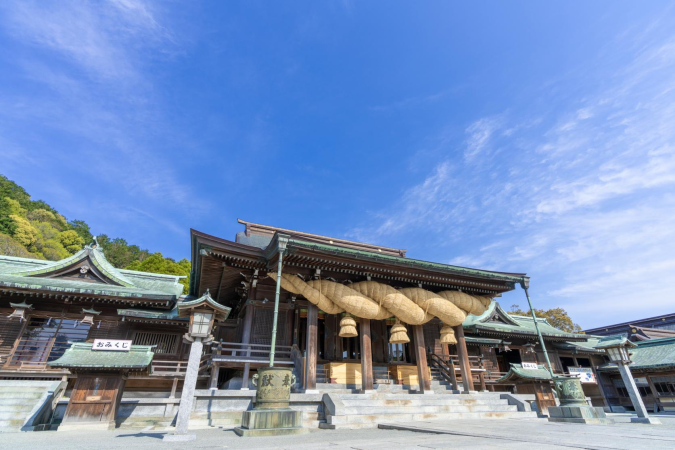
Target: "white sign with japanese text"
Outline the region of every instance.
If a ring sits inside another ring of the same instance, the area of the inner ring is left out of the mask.
[[[522,362],[522,368],[525,369],[532,370],[536,370],[538,369],[538,365],[535,363]]]
[[[595,376],[591,368],[579,367],[568,367],[568,372],[569,370],[570,375],[581,379],[581,383],[597,383]]]
[[[131,340],[121,340],[99,339],[95,339],[91,350],[102,351],[129,351],[131,346],[132,342]]]

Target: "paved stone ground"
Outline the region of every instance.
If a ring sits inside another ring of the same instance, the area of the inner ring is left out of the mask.
[[[519,449],[556,450],[583,449],[604,450],[613,449],[648,450],[675,449],[675,415],[656,415],[664,425],[654,426],[629,423],[630,414],[612,414],[611,417],[620,422],[614,425],[585,425],[550,423],[543,419],[477,420],[465,420],[450,422],[417,422],[411,425],[420,428],[432,429],[434,433],[374,429],[354,430],[316,430],[307,435],[270,438],[239,438],[231,430],[209,429],[195,431],[198,440],[184,443],[166,443],[161,440],[165,432],[153,431],[139,432],[123,430],[88,432],[81,431],[65,432],[10,433],[0,435],[0,448],[13,450],[54,449],[166,449],[287,449],[298,450],[321,449],[340,450],[344,449],[369,450],[444,449]]]

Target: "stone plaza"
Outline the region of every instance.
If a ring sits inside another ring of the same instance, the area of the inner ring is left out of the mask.
[[[155,429],[100,431],[86,431],[19,433],[4,434],[2,447],[16,450],[77,448],[120,449],[132,447],[136,449],[205,449],[209,448],[250,449],[393,449],[514,449],[531,448],[541,450],[566,449],[628,449],[632,450],[645,449],[655,450],[675,448],[675,416],[664,413],[655,415],[663,424],[656,426],[630,423],[631,414],[607,414],[615,423],[611,425],[590,425],[551,423],[543,419],[490,419],[488,427],[484,420],[434,421],[392,425],[380,424],[381,429],[336,430],[314,430],[303,436],[286,436],[251,438],[239,438],[232,429],[212,428],[195,431],[197,439],[191,442],[163,442],[162,438],[168,431]]]

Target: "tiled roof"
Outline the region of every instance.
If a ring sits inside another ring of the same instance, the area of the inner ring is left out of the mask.
[[[485,312],[479,316],[469,314],[463,324],[464,329],[470,332],[477,333],[481,331],[489,333],[494,333],[515,334],[537,336],[535,324],[532,317],[511,315],[504,311],[498,303],[493,301]],[[583,334],[569,333],[556,328],[549,324],[545,318],[537,318],[537,322],[541,333],[544,337],[555,338],[563,338],[577,340],[586,340],[587,336]]]
[[[382,254],[378,254],[371,251],[360,250],[334,245],[305,241],[294,239],[290,239],[288,245],[291,247],[303,248],[331,253],[338,255],[343,255],[367,261],[395,264],[400,266],[441,271],[454,274],[487,278],[515,283],[520,282],[526,274],[513,274],[474,269],[457,266],[431,262],[404,257]]]
[[[638,372],[643,372],[665,370],[672,370],[675,366],[675,338],[671,337],[672,338],[654,339],[637,342],[635,347],[629,349],[632,363],[630,366],[631,371]],[[599,367],[599,370],[606,371],[617,371],[616,364],[610,363]]]
[[[152,361],[154,354],[152,350],[153,346],[132,345],[129,351],[98,351],[92,350],[93,343],[73,343],[59,359],[48,363],[49,366],[60,368],[69,368],[114,369],[118,369],[141,370],[146,368]]]
[[[182,286],[178,281],[181,277],[173,275],[168,275],[117,269],[109,263],[100,248],[87,245],[84,249],[72,256],[60,261],[49,261],[12,257],[0,255],[0,287],[49,291],[76,295],[81,294],[158,300],[175,301],[182,292]],[[110,282],[95,282],[59,277],[63,270],[80,265],[86,261],[87,265],[94,266],[98,272]]]
[[[550,372],[542,365],[538,365],[536,369],[524,369],[521,364],[511,364],[509,371],[503,376],[495,381],[495,383],[513,382],[536,381],[543,381],[552,379]]]

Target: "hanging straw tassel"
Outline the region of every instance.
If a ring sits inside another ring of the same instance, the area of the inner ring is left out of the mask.
[[[406,326],[402,325],[398,318],[395,323],[392,327],[391,331],[391,335],[389,341],[392,344],[400,344],[409,343],[410,341],[408,336]]]
[[[440,334],[441,334],[440,343],[447,344],[456,344],[457,342],[454,331],[452,327],[448,325],[444,325],[441,329]]]
[[[340,327],[339,336],[348,338],[351,337],[357,337],[358,335],[356,328],[356,322],[353,317],[349,315],[345,315],[340,322]]]

